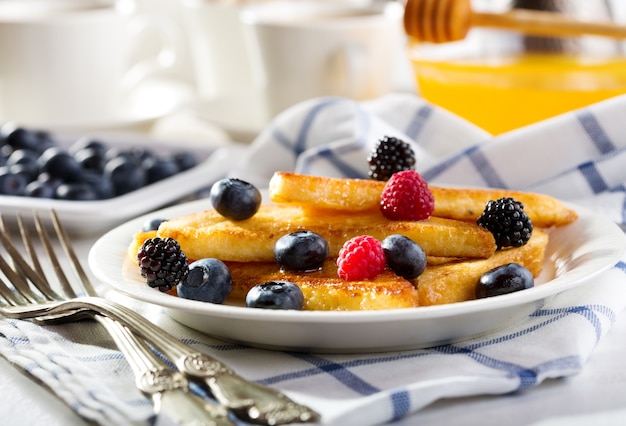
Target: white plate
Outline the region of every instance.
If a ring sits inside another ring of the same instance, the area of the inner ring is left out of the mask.
[[[101,233],[132,218],[182,199],[208,187],[217,180],[225,176],[239,158],[244,146],[234,145],[222,148],[182,147],[172,143],[154,140],[138,134],[126,133],[93,133],[88,135],[100,140],[111,148],[118,147],[125,149],[131,146],[144,146],[157,152],[164,153],[179,150],[187,150],[193,152],[200,162],[196,167],[124,195],[105,200],[91,201],[71,201],[0,195],[0,215],[10,223],[18,213],[28,218],[34,211],[54,209],[70,233],[87,235]],[[68,146],[79,137],[85,134],[52,134],[60,146]]]
[[[277,311],[213,304],[187,300],[164,294],[147,286],[141,277],[136,265],[126,253],[132,236],[140,227],[146,217],[131,221],[109,232],[96,242],[89,254],[89,264],[96,276],[118,291],[138,300],[163,306],[173,318],[190,327],[225,340],[271,349],[325,352],[366,352],[427,347],[461,340],[500,329],[523,319],[537,309],[546,299],[583,283],[593,284],[589,279],[617,263],[626,248],[626,237],[617,225],[603,217],[580,210],[580,218],[574,223],[551,231],[543,272],[534,288],[498,297],[445,305],[381,311],[337,312],[313,311]],[[161,210],[160,217],[172,217],[208,208],[206,199]]]

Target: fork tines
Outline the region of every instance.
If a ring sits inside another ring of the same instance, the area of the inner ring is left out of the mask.
[[[63,299],[56,294],[48,280],[45,279],[46,275],[36,248],[35,240],[32,236],[32,226],[27,225],[21,214],[16,215],[17,226],[23,247],[21,252],[10,236],[10,230],[4,218],[0,214],[0,240],[5,250],[0,259],[0,269],[19,295],[34,303],[43,301],[36,293],[31,290],[26,280],[30,281],[45,298],[56,300]],[[71,267],[81,279],[72,281],[80,284],[84,287],[77,291],[73,288],[55,251],[53,241],[44,223],[37,212],[33,212],[32,219],[36,235],[48,262],[47,266],[53,270],[61,290],[66,297],[76,297],[77,293],[94,294],[93,288],[76,255],[70,244],[68,235],[63,228],[55,211],[51,209],[50,216],[56,239],[67,255]]]

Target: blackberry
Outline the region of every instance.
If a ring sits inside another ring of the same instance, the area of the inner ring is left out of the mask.
[[[415,153],[409,144],[397,138],[393,137],[385,136],[378,142],[368,158],[369,167],[368,176],[372,179],[380,181],[386,181],[395,173],[401,171],[414,169],[416,162]]]
[[[506,247],[519,247],[527,243],[531,236],[533,228],[533,225],[523,208],[522,203],[510,197],[506,197],[496,200],[492,200],[488,202],[483,212],[477,219],[477,224],[489,230],[494,236],[498,249]]]
[[[187,257],[181,249],[179,243],[171,237],[164,238],[155,237],[146,240],[138,251],[137,258],[142,276],[146,278],[147,282],[150,287],[157,288],[162,292],[166,292],[170,290],[186,278],[189,270]]]

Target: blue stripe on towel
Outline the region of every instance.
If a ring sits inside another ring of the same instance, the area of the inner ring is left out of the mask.
[[[414,117],[410,122],[405,132],[405,134],[411,138],[416,141],[424,126],[424,125],[432,114],[433,108],[429,105],[424,105],[417,109],[416,113]]]
[[[600,193],[608,190],[608,186],[598,170],[595,163],[591,162],[586,162],[588,163],[581,164],[578,169],[582,175],[584,177],[595,194],[599,194]]]
[[[475,145],[467,149],[460,153],[454,155],[427,170],[423,171],[421,174],[424,179],[429,182],[436,179],[439,175],[447,170],[452,167],[466,157],[470,157],[473,152],[478,150],[479,146]]]
[[[488,186],[496,188],[504,188],[505,186],[497,171],[488,160],[482,151],[477,149],[467,156],[474,165],[476,169],[481,175]]]
[[[361,171],[351,165],[350,157],[350,153],[362,151],[367,145],[368,140],[367,137],[371,127],[371,123],[369,117],[362,109],[358,109],[356,119],[357,119],[356,126],[357,130],[352,140],[339,146],[332,146],[325,148],[319,150],[316,156],[306,158],[300,166],[302,173],[309,173],[313,162],[321,158],[333,165],[340,175],[349,178],[366,178]]]
[[[402,390],[392,392],[391,396],[391,400],[393,409],[392,420],[396,420],[403,417],[407,415],[410,411],[411,404],[410,395],[406,390]]]
[[[268,385],[318,375],[328,375],[356,393],[362,395],[371,395],[381,390],[358,375],[354,369],[368,365],[382,365],[400,360],[434,356],[442,354],[465,356],[488,368],[503,372],[509,377],[516,377],[518,381],[517,390],[537,385],[538,378],[544,371],[561,371],[565,374],[581,369],[582,361],[578,356],[567,356],[554,359],[531,367],[498,359],[482,353],[481,349],[500,344],[529,335],[568,316],[579,315],[586,319],[595,332],[597,340],[601,336],[602,326],[599,316],[603,316],[614,322],[617,314],[603,305],[583,305],[557,309],[539,309],[530,317],[545,317],[545,320],[520,330],[496,338],[484,340],[469,345],[451,344],[425,349],[386,354],[374,357],[353,358],[342,363],[328,359],[321,355],[302,353],[288,353],[292,356],[314,366],[313,368],[305,368],[295,371],[265,378],[259,382]],[[400,414],[406,407],[410,407],[409,395],[395,391],[391,396],[394,414]],[[618,266],[625,271],[626,266],[622,261]]]
[[[588,111],[580,112],[577,117],[581,125],[598,150],[603,154],[608,153],[616,149],[616,147],[606,134],[594,115]]]

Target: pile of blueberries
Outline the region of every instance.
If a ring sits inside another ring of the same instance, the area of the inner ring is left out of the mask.
[[[164,154],[154,152],[148,148],[137,146],[120,149],[109,147],[104,141],[88,137],[79,138],[67,148],[61,147],[58,140],[49,132],[24,128],[8,123],[0,127],[0,194],[5,195],[83,201],[108,199],[125,194],[166,178],[193,167],[197,164],[197,159],[193,153],[186,151]]]

